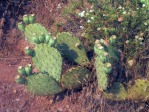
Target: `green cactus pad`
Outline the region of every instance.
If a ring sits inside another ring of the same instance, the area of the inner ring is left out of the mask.
[[[107,75],[104,71],[104,69],[106,65],[106,63],[102,63],[102,62],[99,57],[96,57],[95,61],[96,73],[98,81],[98,88],[102,91],[107,89],[108,83],[108,73]]]
[[[34,52],[34,57],[32,59],[34,64],[40,72],[46,72],[51,76],[57,80],[55,81],[60,81],[61,77],[62,63],[62,59],[61,55],[58,50],[54,48],[49,46],[50,45],[44,44],[39,44],[35,47]]]
[[[48,34],[48,32],[45,28],[45,27],[38,23],[33,23],[35,24],[30,24],[26,25],[24,33],[25,33],[25,36],[30,43],[35,43],[33,39],[34,38],[36,37],[37,38],[44,34],[44,35]]]
[[[75,67],[77,68],[72,68],[67,71],[66,74],[63,75],[61,81],[62,87],[66,89],[74,89],[79,87],[85,83],[86,82],[90,80],[91,78],[91,74],[89,70],[87,68],[83,67]]]
[[[109,60],[112,62],[113,64],[113,61],[117,60],[121,59],[120,58],[120,55],[117,49],[111,45],[108,45],[107,47],[108,53],[109,53],[111,58],[114,58]],[[113,60],[113,59],[114,59],[115,60]]]
[[[139,100],[137,101],[142,100],[149,100],[149,81],[144,79],[137,79],[139,80],[135,80],[135,84],[134,85],[130,85],[129,83],[128,88],[128,98],[134,100]]]
[[[88,58],[86,54],[85,50],[82,44],[79,39],[71,35],[70,33],[62,32],[63,33],[59,33],[57,36],[57,43],[56,47],[61,53],[64,58],[69,61],[72,62],[82,65],[87,63],[88,62]]]
[[[126,99],[127,97],[127,92],[125,88],[122,83],[116,82],[115,82],[112,87],[107,90],[103,93],[105,98],[109,99],[110,100],[117,101],[121,101]]]
[[[35,95],[44,96],[49,95],[53,95],[61,92],[62,90],[62,89],[59,85],[56,81],[54,81],[56,80],[47,74],[39,73],[37,74],[31,75],[26,78],[27,82],[26,84],[27,88],[31,94]]]

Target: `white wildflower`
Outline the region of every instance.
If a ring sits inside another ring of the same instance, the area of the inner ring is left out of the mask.
[[[125,43],[128,44],[129,42],[129,40],[126,40]]]
[[[77,16],[84,17],[85,13],[85,11],[82,11],[82,12],[78,14],[79,15]]]
[[[145,3],[144,5],[143,3],[142,7],[146,7]]]
[[[87,23],[90,23],[92,21],[88,20],[87,19]]]
[[[97,27],[97,31],[100,31],[101,30],[100,26],[98,29]]]
[[[90,10],[91,14],[93,11],[94,10]]]
[[[80,29],[84,29],[84,26],[80,26]]]
[[[91,17],[91,20],[94,20],[94,17]]]
[[[147,24],[147,22],[144,22],[145,27]]]
[[[127,12],[125,11],[123,12],[124,16]]]

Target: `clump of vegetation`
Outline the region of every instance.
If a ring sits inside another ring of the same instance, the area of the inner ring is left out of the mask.
[[[83,11],[78,14],[79,17],[83,18],[84,24],[79,28],[84,29],[83,37],[85,37],[88,42],[92,44],[92,48],[87,50],[94,50],[95,54],[95,66],[98,83],[98,89],[102,91],[104,96],[108,99],[115,100],[144,100],[142,101],[148,100],[149,96],[149,82],[147,76],[141,74],[135,77],[127,71],[131,71],[132,67],[138,67],[138,65],[142,66],[141,65],[136,58],[142,49],[145,53],[148,51],[144,50],[148,39],[148,22],[149,16],[147,15],[148,11],[148,7],[143,2],[139,1],[125,1],[111,2],[111,0],[107,1],[101,1],[91,0],[88,2],[93,3],[91,9],[87,9]],[[92,64],[88,58],[85,51],[84,47],[81,41],[77,38],[73,36],[69,33],[63,32],[58,34],[56,38],[53,38],[41,24],[35,23],[34,15],[28,16],[27,15],[23,17],[23,23],[19,23],[18,27],[21,31],[25,33],[26,39],[32,44],[34,44],[34,49],[26,48],[25,51],[26,54],[32,57],[32,61],[39,71],[38,73],[32,73],[32,69],[31,66],[21,67],[17,68],[20,75],[16,77],[16,82],[20,84],[25,84],[31,93],[39,95],[49,95],[56,94],[66,89],[74,89],[79,87],[87,81],[93,80],[90,71],[86,66],[88,63]],[[62,74],[62,64],[63,60],[71,63],[74,66]],[[142,90],[145,93],[141,93]]]
[[[138,67],[141,67],[140,63],[136,63],[136,62],[141,51],[143,51],[142,55],[147,55],[143,53],[148,51],[146,51],[149,34],[149,18],[147,0],[146,2],[142,2],[138,0],[124,1],[120,0],[111,2],[111,0],[105,0],[101,1],[93,0],[88,1],[93,4],[92,5],[91,9],[88,9],[84,10],[77,15],[84,20],[84,24],[81,25],[81,26],[83,30],[84,31],[82,35],[92,46],[89,50],[92,50],[94,45],[94,41],[97,39],[104,39],[108,42],[110,37],[114,36],[118,39],[115,40],[117,41],[114,45],[120,52],[122,56],[120,61],[124,68],[127,69],[131,68],[134,64]]]

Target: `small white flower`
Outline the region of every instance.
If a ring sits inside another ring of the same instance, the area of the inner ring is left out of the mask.
[[[87,23],[90,23],[92,21],[88,20],[87,19]]]
[[[91,17],[91,20],[94,20],[94,17]]]
[[[143,3],[142,7],[146,7],[145,3],[144,5]]]
[[[138,39],[140,37],[137,35],[136,34],[135,39]]]
[[[144,39],[140,37],[138,40],[142,41]]]
[[[124,16],[127,12],[125,11],[123,12]]]
[[[84,29],[84,26],[80,26],[80,29]]]
[[[140,42],[140,45],[143,45],[143,42]]]
[[[122,9],[122,8],[121,4],[118,8],[118,9]]]
[[[106,14],[103,14],[103,16],[106,16]]]
[[[136,9],[139,10],[139,8]]]
[[[97,27],[97,31],[100,31],[101,30],[100,26],[98,29]]]
[[[129,42],[129,40],[126,40],[125,43],[128,44]]]
[[[101,49],[99,50],[103,49],[103,46],[99,46],[98,49]]]
[[[82,11],[82,12],[78,14],[79,15],[77,16],[84,17],[85,13],[85,11]]]
[[[93,11],[94,10],[90,10],[91,14]]]
[[[145,27],[147,24],[147,22],[144,22]]]

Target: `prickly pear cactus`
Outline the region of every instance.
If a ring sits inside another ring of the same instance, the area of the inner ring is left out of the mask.
[[[79,39],[71,35],[70,33],[62,32],[63,33],[59,33],[57,36],[57,42],[56,47],[61,53],[64,57],[65,59],[71,62],[72,62],[82,65],[87,63],[88,62],[88,58],[86,54],[85,50],[82,44]]]
[[[114,82],[113,86],[105,91],[104,90],[104,94],[103,92],[105,98],[115,101],[120,101],[128,99],[127,98],[127,92],[125,88],[122,83],[116,82]]]
[[[62,59],[61,55],[58,50],[46,44],[39,44],[35,47],[34,52],[34,54],[32,58],[32,60],[34,64],[40,72],[46,72],[51,76],[54,78],[55,78],[56,81],[60,81],[61,77],[62,65]]]
[[[16,83],[20,84],[24,84],[27,88],[30,93],[34,95],[44,96],[47,95],[51,95],[56,94],[62,91],[62,89],[59,85],[57,81],[52,77],[50,76],[46,73],[36,73],[38,74],[34,73],[35,74],[31,73],[30,74],[27,73],[29,73],[28,70],[30,71],[31,69],[32,68],[20,67],[18,70],[19,73],[21,73],[21,74],[16,76],[15,79]],[[23,74],[28,74],[27,75],[23,75]],[[23,72],[20,72],[21,70]]]
[[[129,84],[128,87],[128,98],[130,99],[139,101],[140,100],[148,100],[149,98],[149,80],[145,79],[139,79],[134,81],[136,82],[132,85]]]
[[[30,93],[37,95],[43,96],[48,95],[53,95],[61,92],[62,90],[62,89],[53,77],[52,77],[47,74],[40,73],[36,74],[29,76],[26,78],[27,82],[27,89],[28,89]]]
[[[33,15],[24,15],[23,18],[23,22],[18,23],[18,28],[24,33],[25,37],[27,40],[28,41],[31,43],[35,44],[46,43],[52,46],[55,44],[55,39],[53,39],[50,33],[49,34],[45,27],[38,23],[35,23],[35,15],[31,14]]]
[[[96,54],[95,62],[96,72],[97,77],[98,81],[98,86],[101,91],[106,90],[108,85],[108,80],[109,74],[112,70],[112,66],[115,62],[119,60],[120,56],[118,52],[112,45],[115,41],[116,38],[111,37],[109,40],[110,41],[109,43],[105,43],[105,40],[101,39],[102,40],[96,40],[95,43],[94,50]]]
[[[61,83],[63,88],[68,89],[74,89],[79,87],[85,83],[86,82],[90,80],[91,78],[91,74],[89,70],[87,68],[83,67],[74,67],[70,69],[62,76]]]

